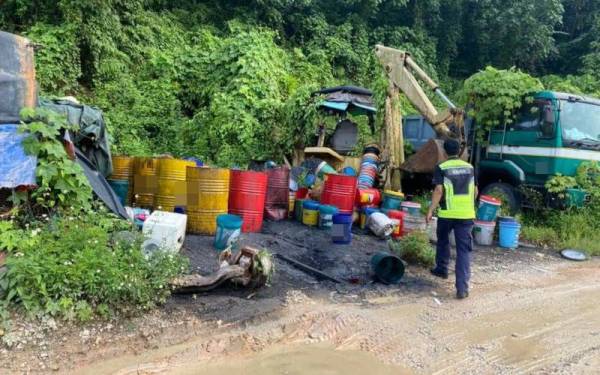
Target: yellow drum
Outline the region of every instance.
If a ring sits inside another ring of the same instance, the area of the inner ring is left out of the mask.
[[[136,206],[140,207],[153,208],[154,195],[156,194],[157,184],[158,159],[155,158],[139,157],[134,158],[134,186],[133,188],[134,202]]]
[[[216,231],[216,220],[217,216],[228,212],[228,205],[230,178],[230,171],[227,169],[220,169],[200,167],[187,167],[187,212],[188,216],[187,227],[188,231],[194,233],[210,235],[214,235]]]
[[[125,193],[122,198],[123,204],[128,204],[131,202],[133,195],[133,170],[134,160],[132,157],[124,156],[112,156],[113,172],[107,179],[113,188],[114,189],[116,185],[122,189],[127,188],[126,192],[119,191],[118,195]],[[116,189],[115,192],[116,192],[121,189]]]
[[[176,206],[181,206],[185,207],[187,203],[186,190],[186,168],[189,166],[195,166],[195,162],[191,161],[176,159],[163,158],[159,160],[157,178],[157,191],[154,197],[154,208],[163,211],[173,212]]]
[[[132,179],[134,172],[134,158],[126,156],[113,156],[112,159],[113,171],[109,178],[115,180],[128,180]]]

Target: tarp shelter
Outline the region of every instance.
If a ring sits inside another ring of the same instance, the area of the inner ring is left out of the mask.
[[[77,126],[77,130],[72,134],[71,139],[75,145],[92,164],[104,177],[108,177],[112,172],[112,163],[109,142],[106,128],[101,109],[80,104],[72,99],[49,99],[41,98],[39,102],[39,107],[48,109],[66,116],[69,123]]]

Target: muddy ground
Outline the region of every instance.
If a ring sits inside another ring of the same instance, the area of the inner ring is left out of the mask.
[[[217,374],[227,370],[250,375],[318,373],[322,374],[455,373],[597,373],[600,363],[600,260],[574,263],[561,259],[552,251],[528,248],[511,251],[493,248],[475,248],[471,297],[463,302],[454,299],[453,278],[442,280],[430,276],[425,268],[409,267],[400,285],[389,286],[373,281],[369,261],[374,252],[388,249],[386,243],[371,236],[356,235],[351,246],[332,245],[328,233],[289,222],[266,223],[262,233],[243,235],[243,243],[289,256],[319,269],[343,281],[339,284],[318,279],[276,258],[277,271],[270,287],[254,290],[225,286],[209,293],[172,297],[164,307],[139,317],[72,327],[48,319],[41,323],[17,321],[9,338],[13,346],[0,350],[0,373],[155,374]],[[188,236],[183,253],[190,258],[193,270],[204,273],[217,269],[216,257],[210,237]]]

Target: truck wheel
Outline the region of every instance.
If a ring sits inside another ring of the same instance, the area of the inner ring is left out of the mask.
[[[514,187],[512,185],[505,183],[493,183],[484,187],[480,194],[493,196],[502,200],[504,208],[508,209],[509,214],[512,215],[516,214],[519,210],[521,205],[520,198]]]

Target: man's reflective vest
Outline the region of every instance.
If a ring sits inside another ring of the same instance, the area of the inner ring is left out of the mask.
[[[438,213],[438,217],[452,219],[475,219],[475,192],[474,171],[473,166],[466,162],[458,159],[451,159],[439,165],[443,176],[443,182],[445,203],[445,207],[441,207]]]

